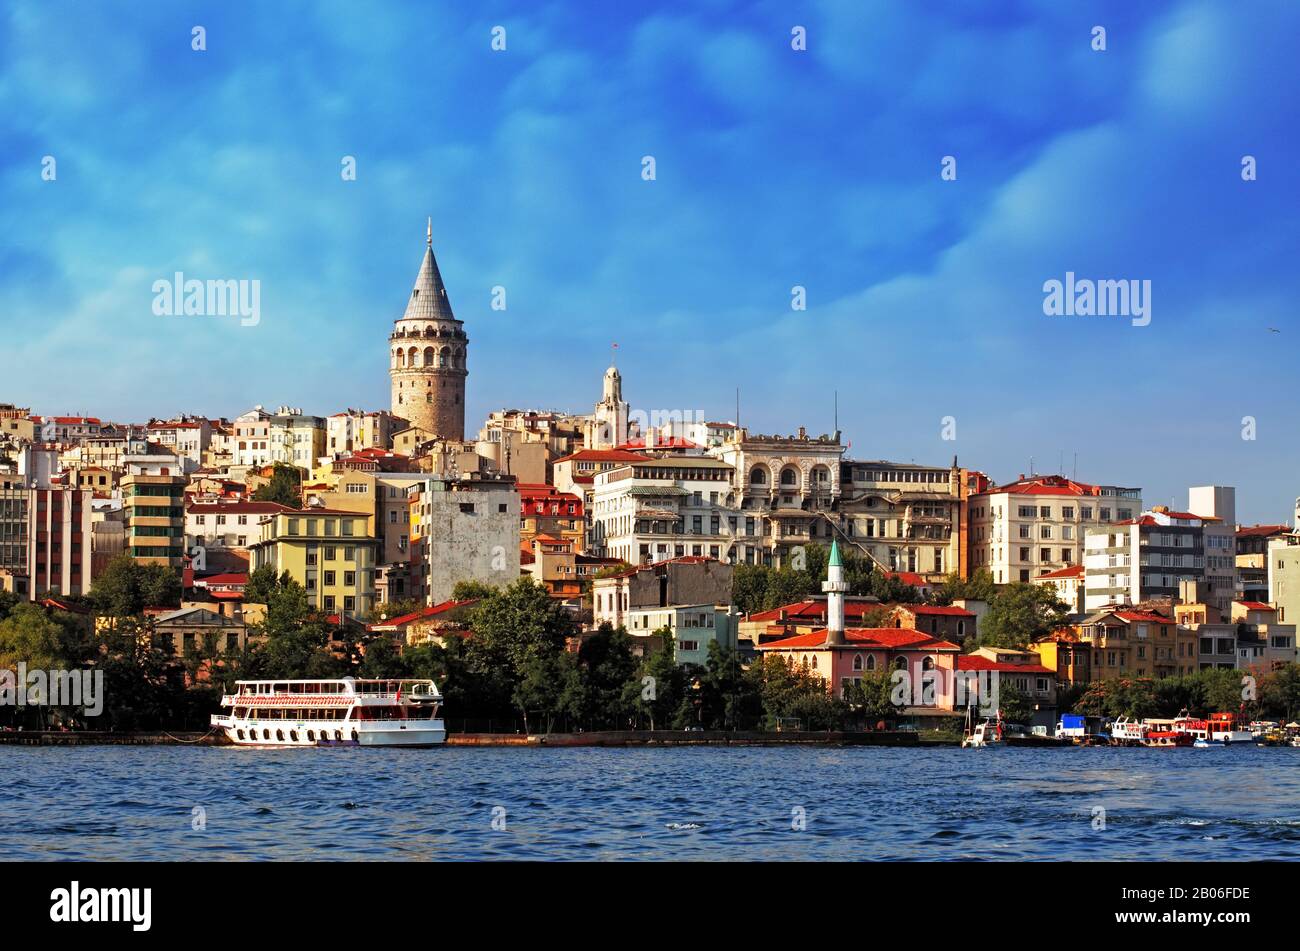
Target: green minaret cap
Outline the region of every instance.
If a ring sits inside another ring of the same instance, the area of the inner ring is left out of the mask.
[[[837,540],[833,540],[828,566],[842,567],[842,563],[838,547]]]

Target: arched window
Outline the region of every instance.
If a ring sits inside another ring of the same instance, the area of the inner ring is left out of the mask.
[[[935,666],[933,658],[927,655],[923,660],[922,665],[922,670],[927,671],[933,670]]]
[[[894,670],[906,670],[908,665],[905,657],[898,657],[894,663]]]
[[[767,477],[765,469],[760,466],[756,466],[751,470],[750,477],[750,483],[756,485],[761,485],[766,484]]]
[[[432,325],[427,325],[424,330],[424,337],[432,337],[435,335],[435,331]]]
[[[861,654],[856,654],[853,659],[852,668],[855,671],[859,671],[863,670],[863,658]]]
[[[417,367],[417,357],[418,353],[417,349],[413,346],[409,348],[407,355],[407,367]]]
[[[873,672],[876,668],[876,660],[874,655],[868,655],[866,669]]]
[[[430,347],[425,347],[423,354],[423,366],[434,366],[434,348]]]
[[[439,352],[437,365],[440,367],[445,367],[449,365],[449,360],[450,348],[443,346]]]
[[[781,471],[780,481],[782,486],[794,486],[798,484],[798,473],[796,469],[792,467],[788,467]]]

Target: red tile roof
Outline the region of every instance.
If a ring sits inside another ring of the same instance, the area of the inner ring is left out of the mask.
[[[919,631],[900,628],[848,628],[844,633],[846,643],[836,647],[867,648],[898,650],[930,650],[960,652],[960,647],[950,642],[934,638]],[[826,628],[811,632],[759,645],[759,649],[802,649],[824,647],[827,634]]]
[[[913,572],[900,572],[885,572],[886,577],[898,580],[904,584],[916,587],[928,587],[929,583],[921,574]]]
[[[939,616],[947,616],[971,618],[977,616],[972,612],[954,605],[945,606],[933,605],[900,605],[899,608],[918,615]]]
[[[1257,525],[1253,526],[1239,527],[1236,533],[1239,536],[1269,536],[1277,534],[1283,534],[1291,532],[1291,526],[1287,525]]]
[[[1250,611],[1277,611],[1271,604],[1254,601],[1234,601],[1234,603],[1244,607]]]
[[[1149,612],[1135,611],[1125,611],[1122,610],[1109,612],[1127,622],[1135,622],[1171,625],[1175,623],[1174,619],[1165,617],[1161,615]]]
[[[1047,475],[1021,479],[1005,485],[992,487],[987,490],[987,494],[1007,493],[1017,495],[1051,495],[1098,496],[1102,493],[1099,486],[1081,483],[1056,475]]]
[[[417,620],[425,620],[453,609],[477,603],[478,599],[468,599],[460,601],[449,600],[436,605],[427,606],[416,611],[397,617],[367,625],[367,629],[373,630],[397,626],[403,626]]]
[[[1036,576],[1033,580],[1083,577],[1084,573],[1084,566],[1081,564],[1059,569]]]
[[[1013,673],[1029,673],[1056,674],[1053,669],[1038,664],[998,662],[981,655],[969,654],[957,657],[957,670],[994,671]]]
[[[601,450],[595,449],[584,449],[555,460],[554,463],[570,461],[611,462],[622,462],[651,461],[651,457],[639,453],[616,449]]]
[[[221,585],[230,585],[247,584],[250,576],[246,573],[227,573],[198,578],[195,579],[197,583],[208,585],[214,584]]]
[[[823,597],[807,599],[750,615],[747,620],[752,621],[781,621],[781,612],[785,612],[787,620],[794,621],[802,619],[824,620],[827,612],[827,599]],[[860,618],[868,611],[882,607],[879,602],[846,601],[844,607],[846,618]]]
[[[656,439],[648,445],[644,438],[636,438],[622,444],[617,448],[621,450],[642,449],[690,449],[699,448],[698,445],[682,437],[671,437],[665,440]]]

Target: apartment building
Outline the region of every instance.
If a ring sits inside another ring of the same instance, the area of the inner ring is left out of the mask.
[[[1268,601],[1278,609],[1278,621],[1284,623],[1300,623],[1300,532],[1270,537],[1267,550],[1267,569]]]
[[[144,563],[166,565],[178,568],[182,566],[184,553],[184,489],[187,481],[181,475],[132,472],[124,476],[121,482],[126,533],[126,552],[135,559]]]
[[[955,456],[951,466],[943,467],[885,462],[842,462],[838,522],[841,544],[847,541],[887,571],[919,574],[927,582],[941,582],[953,571],[965,578],[969,573],[968,498],[989,487],[987,478],[980,473],[958,467]]]
[[[1236,526],[1235,487],[1210,485],[1189,488],[1187,512],[1199,514],[1203,522],[1205,599],[1225,615],[1229,613],[1233,601],[1239,597],[1236,557]]]
[[[640,565],[686,556],[754,562],[761,559],[765,545],[757,515],[744,516],[732,503],[732,466],[707,456],[674,458],[646,459],[601,472],[595,476],[590,514],[592,553]]]
[[[1291,526],[1284,524],[1241,526],[1236,529],[1235,559],[1237,583],[1235,598],[1241,600],[1266,602],[1271,600],[1269,581],[1268,548],[1272,539],[1282,537],[1291,533]]]
[[[366,449],[391,450],[394,434],[409,427],[409,422],[386,411],[374,411],[370,412],[349,408],[345,412],[333,414],[326,419],[326,434],[325,454],[335,457]]]
[[[1141,488],[1087,484],[1057,475],[1020,476],[1015,482],[971,494],[967,503],[970,523],[970,570],[989,569],[995,583],[1026,582],[1039,575],[1081,563],[1086,532],[1133,518],[1142,511]]]
[[[1103,530],[1091,531],[1085,536],[1085,611],[1095,611],[1110,605],[1134,605],[1153,599],[1174,599],[1184,582],[1196,583],[1202,591],[1207,590],[1204,527],[1215,520],[1184,512],[1170,511],[1167,507],[1158,506],[1134,519],[1114,524]]]
[[[543,536],[569,543],[570,552],[576,554],[585,552],[586,534],[585,505],[577,494],[559,492],[555,487],[543,484],[519,483],[521,525],[520,530],[520,543],[523,550],[530,550],[534,539]]]
[[[375,573],[378,542],[367,533],[367,518],[359,513],[314,507],[306,510],[283,510],[260,518],[258,539],[250,548],[252,570],[268,565],[279,575],[286,572],[305,588],[309,604],[320,611],[355,616],[366,614],[375,604]]]
[[[1173,618],[1150,612],[1131,610],[1105,610],[1085,618],[1077,628],[1077,643],[1091,648],[1092,655],[1089,662],[1091,680],[1098,681],[1128,677],[1162,678],[1190,674],[1199,669],[1199,643],[1195,633],[1179,626]]]
[[[743,427],[731,431],[729,440],[709,450],[709,455],[727,466],[728,486],[721,496],[720,525],[726,533],[735,520],[731,561],[778,566],[789,565],[795,550],[814,541],[828,546],[839,533],[836,509],[841,496],[841,459],[845,450],[839,433],[810,437],[804,428],[789,436],[753,434]]]
[[[26,488],[17,480],[0,476],[0,569],[11,579],[5,588],[33,598],[45,595],[79,595],[89,592],[93,576],[91,520],[91,493],[86,490],[62,487]]]
[[[425,476],[408,487],[411,552],[410,595],[423,598],[430,605],[449,600],[456,583],[463,580],[478,581],[496,587],[505,587],[520,577],[520,496],[514,479],[506,476],[473,472],[461,477]]]

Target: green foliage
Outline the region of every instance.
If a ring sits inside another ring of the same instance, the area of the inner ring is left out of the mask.
[[[890,670],[865,671],[861,678],[848,688],[846,699],[851,709],[865,725],[872,726],[897,715],[899,708],[893,702],[894,688]]]
[[[992,599],[987,612],[981,622],[978,646],[1024,649],[1032,642],[1063,627],[1070,609],[1059,601],[1055,589],[1027,582],[1017,582],[1004,586]]]
[[[1002,678],[999,683],[998,694],[998,703],[1001,714],[1005,720],[1012,723],[1027,724],[1032,720],[1034,709],[1027,696],[1006,678]]]
[[[802,567],[771,568],[759,565],[737,565],[733,572],[732,601],[743,614],[773,609],[811,597],[820,595],[829,559],[829,549],[813,543],[803,547]],[[918,603],[923,600],[918,589],[886,575],[875,567],[866,556],[849,547],[842,546],[840,550],[844,576],[849,585],[849,594],[856,596],[873,596],[885,603]]]
[[[1183,676],[1154,680],[1143,678],[1107,680],[1088,685],[1076,700],[1065,694],[1059,698],[1059,709],[1089,715],[1171,718],[1185,711],[1194,717],[1205,717],[1214,712],[1231,712],[1246,718],[1267,718],[1288,720],[1300,713],[1300,665],[1288,664],[1259,678],[1256,687],[1256,700],[1248,700],[1243,697],[1243,671],[1219,669],[1204,670]]]
[[[497,593],[499,589],[493,586],[477,580],[466,579],[456,582],[451,593],[451,600],[458,601],[483,599]]]
[[[179,607],[182,590],[180,573],[177,569],[155,564],[141,564],[125,553],[112,559],[102,574],[95,579],[88,599],[95,610],[104,615],[115,618],[123,618],[140,615],[146,607]]]
[[[997,591],[992,574],[987,568],[981,568],[976,570],[969,579],[961,579],[956,572],[950,573],[943,584],[934,589],[932,603],[939,605],[951,605],[956,599],[973,599],[991,602]]]
[[[301,509],[302,505],[301,491],[302,471],[296,467],[277,462],[273,467],[272,474],[268,482],[255,490],[250,497],[256,501],[273,502],[295,509]]]
[[[685,670],[675,662],[674,642],[669,628],[662,628],[653,635],[659,639],[659,649],[648,655],[634,674],[634,678],[624,686],[622,698],[635,715],[647,719],[650,729],[662,729],[669,725],[673,716],[682,704],[687,686]]]
[[[4,590],[0,590],[0,621],[4,621],[21,601],[16,593]]]

